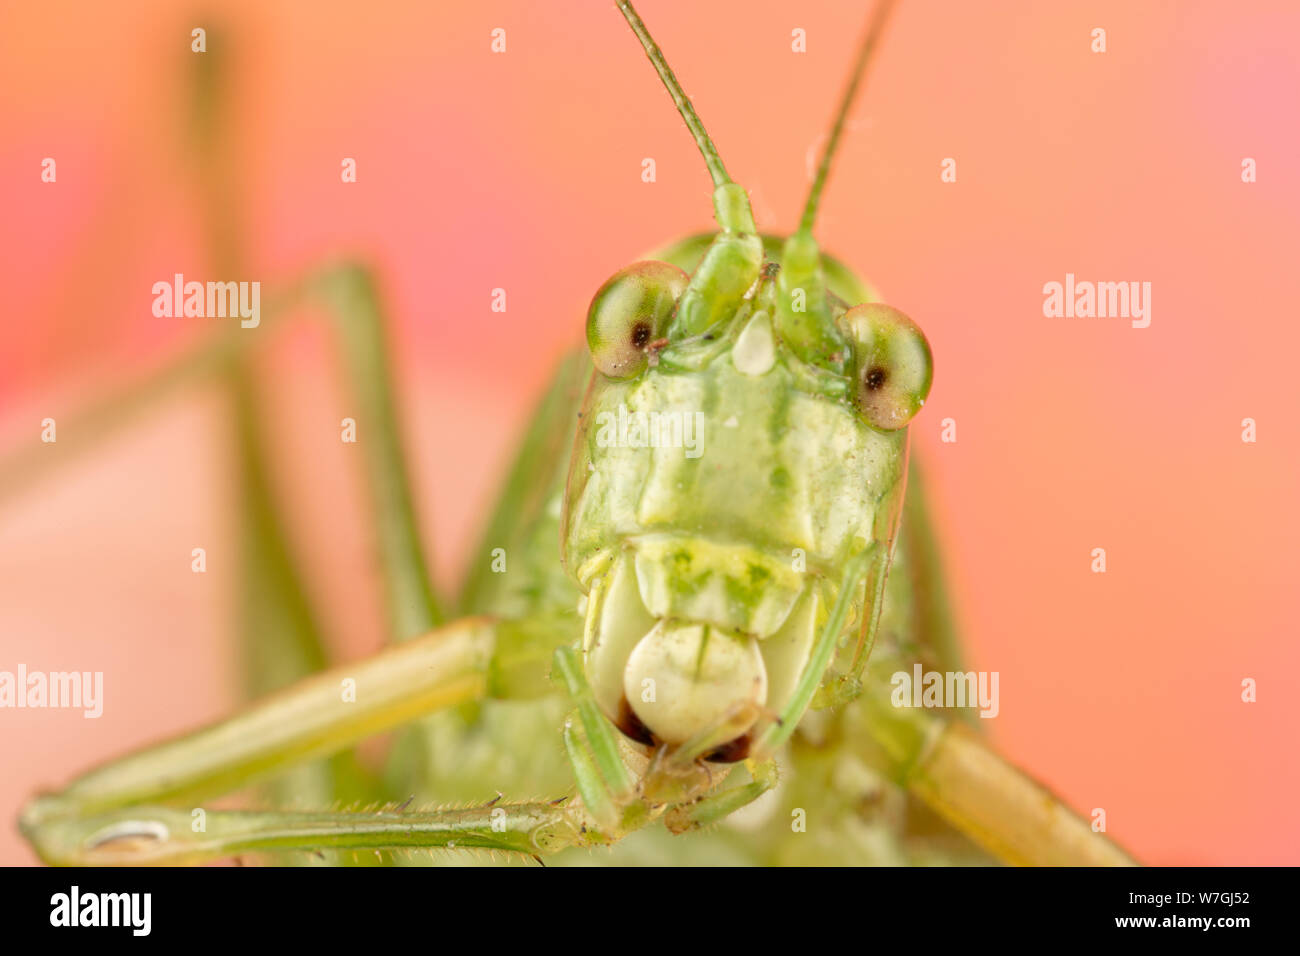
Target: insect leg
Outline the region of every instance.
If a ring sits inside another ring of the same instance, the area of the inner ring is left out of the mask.
[[[327,755],[365,737],[391,729],[419,715],[482,696],[489,684],[493,638],[501,628],[489,619],[460,619],[416,640],[386,650],[369,659],[339,666],[308,678],[254,704],[236,716],[89,771],[59,793],[36,798],[24,810],[19,824],[29,836],[38,835],[43,820],[71,815],[84,816],[138,803],[204,800],[297,762]]]
[[[754,750],[755,754],[764,756],[773,754],[791,735],[813,699],[834,653],[850,609],[864,578],[871,573],[873,565],[879,567],[884,556],[879,543],[873,543],[871,548],[847,560],[835,604],[817,639],[794,692],[777,720],[762,733]]]
[[[285,812],[207,811],[198,830],[192,811],[153,806],[132,807],[82,819],[58,819],[43,829],[37,847],[44,862],[55,865],[190,865],[256,851],[397,850],[427,848],[472,848],[542,855],[587,842],[580,805],[534,802],[427,811],[341,812]]]
[[[611,792],[611,787],[600,772],[589,742],[570,716],[563,729],[563,742],[580,798],[585,806],[601,829],[610,834],[617,832],[620,822],[620,809]]]
[[[367,438],[362,444],[384,569],[384,583],[391,638],[399,641],[413,638],[442,623],[443,615],[433,588],[425,552],[421,542],[401,437],[400,423],[390,385],[384,317],[374,279],[367,269],[352,264],[321,270],[307,285],[308,294],[321,300],[331,311],[362,419],[368,424]]]
[[[665,815],[665,824],[668,829],[677,833],[706,826],[723,819],[757,799],[775,787],[778,781],[778,772],[775,760],[750,762],[751,782],[709,795],[691,804],[686,804],[670,809]]]
[[[392,631],[400,639],[419,636],[441,621],[441,614],[430,583],[426,557],[416,535],[416,525],[395,408],[390,389],[382,315],[372,279],[366,269],[352,264],[322,268],[278,289],[262,311],[262,321],[256,329],[230,328],[207,338],[142,379],[122,387],[60,426],[60,440],[50,445],[35,439],[0,459],[0,497],[31,482],[49,468],[107,436],[186,387],[216,378],[249,350],[258,346],[278,319],[310,298],[319,298],[332,312],[362,412],[370,426],[368,439],[360,444],[365,455],[379,526]]]
[[[582,802],[589,813],[595,830],[591,839],[602,842],[616,842],[629,833],[644,826],[657,816],[662,807],[654,806],[636,792],[633,779],[620,753],[618,731],[599,709],[576,652],[572,646],[561,646],[555,650],[554,668],[578,706],[579,725],[575,725],[571,717],[565,724],[563,740]]]
[[[328,666],[331,658],[318,613],[295,555],[294,542],[282,509],[269,452],[274,443],[264,412],[268,395],[253,359],[251,343],[265,342],[255,332],[261,316],[251,329],[231,328],[239,347],[232,350],[215,385],[230,398],[228,415],[237,488],[240,540],[238,559],[239,654],[243,696],[249,700],[259,699]],[[247,210],[238,183],[238,145],[232,63],[228,52],[237,40],[217,32],[211,55],[191,59],[188,69],[191,123],[181,144],[186,152],[209,266],[216,275],[239,276],[250,275],[246,241]],[[304,806],[327,806],[340,798],[377,799],[377,783],[352,752],[341,751],[328,760],[295,766],[265,783],[260,795],[270,806],[297,799]],[[288,296],[276,295],[278,309],[299,297],[296,289]]]
[[[608,797],[616,804],[626,803],[633,793],[633,779],[619,753],[617,730],[601,712],[573,647],[563,646],[555,649],[554,666],[576,704],[592,759],[608,789]],[[570,743],[566,736],[566,747]]]
[[[239,600],[239,657],[243,677],[241,703],[260,699],[328,667],[333,661],[321,624],[322,617],[311,596],[282,508],[268,453],[273,443],[263,420],[260,390],[247,360],[233,362],[228,382],[233,400],[234,454],[237,462],[240,542],[237,564]],[[330,806],[341,800],[383,800],[378,781],[353,751],[343,750],[327,760],[297,765],[262,784],[258,802],[265,805]]]
[[[197,810],[196,804],[299,763],[334,753],[368,736],[385,732],[416,718],[488,695],[524,699],[552,691],[537,660],[559,643],[574,639],[564,620],[495,621],[487,618],[462,618],[414,640],[393,646],[366,660],[342,665],[301,681],[257,703],[236,716],[89,771],[60,792],[36,798],[22,810],[19,827],[40,855],[62,842],[59,835],[71,823],[142,804],[169,803]]]
[[[934,716],[922,709],[893,706],[890,674],[903,665],[898,658],[882,656],[874,663],[859,707],[849,708],[850,740],[868,762],[944,817],[947,821],[1004,862],[1017,865],[1134,865],[1133,859],[1103,833],[1098,832],[1045,787],[995,752],[966,725]]]

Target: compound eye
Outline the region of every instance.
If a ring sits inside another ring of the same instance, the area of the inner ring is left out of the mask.
[[[609,378],[624,379],[637,375],[646,367],[648,346],[663,339],[679,298],[689,282],[688,274],[673,264],[655,261],[637,262],[617,273],[596,292],[589,309],[586,332],[590,353],[597,369]]]
[[[932,383],[932,360],[930,348],[922,332],[913,321],[897,309],[877,303],[854,306],[841,319],[854,342],[857,385],[856,392],[858,406],[863,416],[873,426],[885,431],[904,428],[924,403]]]

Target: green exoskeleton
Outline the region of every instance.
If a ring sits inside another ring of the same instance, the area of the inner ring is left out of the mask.
[[[933,540],[918,496],[905,500],[908,423],[924,404],[931,383],[931,352],[919,328],[820,250],[813,234],[816,210],[847,112],[892,3],[880,3],[867,32],[797,230],[784,240],[759,235],[745,190],[731,180],[695,111],[630,2],[618,4],[693,134],[712,176],[717,233],[682,241],[620,271],[596,291],[586,322],[588,354],[567,360],[537,411],[450,621],[436,601],[410,517],[411,502],[384,372],[376,290],[362,269],[327,269],[285,294],[315,298],[334,311],[376,439],[368,455],[395,642],[372,659],[322,672],[311,653],[282,668],[282,687],[226,721],[102,766],[26,806],[20,826],[41,857],[51,863],[195,862],[246,853],[480,848],[567,862],[571,848],[611,846],[611,862],[1128,863],[1128,856],[944,712],[893,706],[890,675],[917,665],[960,670],[938,582]],[[284,775],[285,768],[339,753],[366,736],[401,728],[384,776],[331,764],[349,785]],[[278,798],[326,800],[318,812],[209,809],[207,799],[270,778]],[[346,812],[326,808],[340,799],[373,799],[378,809]]]

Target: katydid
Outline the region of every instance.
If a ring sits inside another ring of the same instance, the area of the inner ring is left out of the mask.
[[[312,296],[334,312],[375,440],[367,451],[395,643],[370,659],[301,677],[222,722],[101,766],[24,808],[21,829],[44,861],[65,864],[193,863],[247,853],[482,849],[567,862],[576,848],[606,848],[609,862],[1132,863],[1123,851],[991,749],[963,722],[891,702],[891,675],[919,663],[959,670],[929,523],[916,489],[906,500],[908,422],[922,409],[931,384],[931,351],[919,327],[820,249],[812,230],[845,119],[893,1],[874,10],[797,229],[784,239],[758,234],[746,191],[731,179],[702,122],[631,3],[617,3],[693,135],[712,177],[717,233],[686,239],[620,271],[595,292],[586,323],[587,352],[566,359],[538,408],[459,598],[445,611],[437,605],[410,517],[411,499],[384,364],[377,289],[361,268],[314,273],[285,296]],[[380,807],[366,810],[211,810],[204,801],[345,749],[367,736],[401,729],[384,779],[367,782]]]

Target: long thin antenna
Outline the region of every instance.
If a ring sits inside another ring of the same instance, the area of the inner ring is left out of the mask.
[[[731,182],[720,157],[692,104],[668,64],[660,49],[649,33],[643,22],[628,0],[617,0],[618,7],[636,35],[663,82],[692,135],[708,167],[715,186],[720,186]]]
[[[871,54],[883,31],[896,0],[879,0],[858,52],[848,84],[842,97],[830,135],[804,208],[799,229],[803,232],[811,233],[832,159],[836,151],[846,117],[852,105]]]

